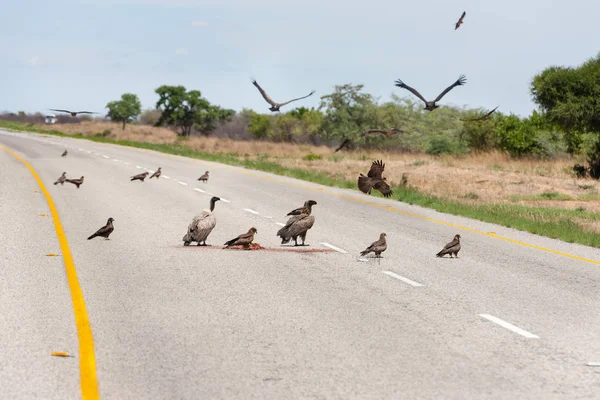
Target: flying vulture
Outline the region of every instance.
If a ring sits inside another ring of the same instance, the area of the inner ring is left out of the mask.
[[[381,253],[385,251],[387,249],[386,234],[387,233],[381,233],[379,239],[373,243],[360,253],[361,257],[373,252],[377,258],[381,258]]]
[[[114,220],[111,216],[107,221],[106,225],[99,229],[93,234],[86,239],[90,240],[96,237],[103,237],[107,240],[109,240],[109,236],[114,230],[113,222]]]
[[[442,257],[447,254],[449,254],[451,259],[452,257],[453,259],[453,253],[458,259],[458,253],[461,249],[460,238],[461,237],[458,233],[451,242],[447,243],[444,247],[440,252],[435,255],[438,257]]]
[[[476,118],[465,119],[461,119],[461,121],[477,121],[488,120],[498,107],[498,106],[484,115]]]
[[[279,111],[281,107],[295,101],[303,99],[308,97],[315,93],[315,90],[311,91],[308,95],[290,100],[286,102],[282,103],[278,103],[272,100],[266,92],[259,85],[255,79],[253,79],[252,82],[254,86],[258,89],[265,101],[271,105],[269,109],[273,112],[275,112]]]
[[[308,200],[302,208],[291,211],[288,215],[292,215],[284,227],[283,227],[277,232],[277,236],[281,237],[282,241],[281,244],[286,244],[292,239],[294,240],[295,246],[299,246],[297,240],[299,236],[302,240],[302,246],[304,246],[307,232],[314,225],[315,217],[311,214],[312,210],[312,206],[317,204],[317,202],[313,200]]]
[[[232,246],[241,245],[245,248],[249,248],[250,244],[253,242],[255,234],[257,233],[257,229],[255,227],[251,227],[248,232],[240,235],[235,238],[230,240],[225,243],[226,246],[223,248],[228,248]]]
[[[425,103],[424,110],[432,111],[437,108],[436,102],[440,101],[444,95],[448,93],[452,89],[456,86],[464,85],[466,81],[466,77],[463,73],[458,79],[458,80],[448,87],[433,101],[427,101],[418,91],[411,87],[403,83],[400,79],[396,80],[395,86],[403,88],[408,90],[415,95]]]
[[[138,180],[144,182],[144,179],[148,176],[149,172],[144,172],[131,177],[131,181]]]
[[[61,176],[54,182],[54,185],[57,185],[59,183],[62,185],[64,185],[64,183],[66,180],[66,172],[63,172]]]
[[[334,152],[334,153],[339,151],[345,147],[349,147],[348,146],[351,142],[351,140],[346,138]]]
[[[219,197],[213,196],[210,201],[210,211],[204,211],[199,215],[195,216],[188,227],[187,234],[182,239],[184,242],[184,246],[189,246],[192,241],[196,241],[198,246],[207,246],[206,241],[207,238],[216,225],[216,218],[213,212],[215,207],[215,203],[221,199]]]
[[[380,160],[372,161],[372,165],[366,177],[361,173],[358,179],[358,188],[363,192],[370,195],[373,188],[380,192],[386,197],[390,197],[393,193],[390,187],[386,182],[386,178],[382,178],[382,174],[385,168],[385,164]]]
[[[68,113],[71,114],[72,117],[74,117],[78,114],[99,114],[95,112],[83,111],[79,111],[75,112],[67,110],[57,109],[49,109],[53,111]]]
[[[464,11],[459,19],[456,23],[455,26],[455,30],[458,29],[463,22],[464,19],[466,15],[466,11]]]
[[[84,176],[80,176],[82,177],[78,179],[66,179],[66,183],[67,182],[71,183],[77,186],[78,189],[80,186],[84,181]]]
[[[158,179],[160,177],[161,173],[161,167],[159,167],[150,177],[149,179],[151,179],[155,177]]]

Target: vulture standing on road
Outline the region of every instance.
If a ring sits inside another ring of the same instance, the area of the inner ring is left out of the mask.
[[[458,80],[448,87],[433,101],[427,101],[418,91],[411,87],[403,83],[400,79],[396,80],[395,86],[403,88],[408,90],[415,95],[425,103],[424,109],[429,111],[433,111],[435,109],[439,107],[435,103],[441,100],[444,95],[446,94],[456,86],[464,85],[466,81],[466,75],[461,75]]]
[[[281,107],[295,101],[303,99],[308,97],[315,93],[315,90],[311,91],[308,95],[290,100],[286,102],[282,103],[278,103],[272,100],[269,96],[259,85],[255,79],[253,79],[252,82],[254,86],[258,89],[265,101],[271,105],[269,109],[273,112],[275,112],[279,111]]]
[[[498,106],[484,115],[476,118],[465,119],[461,119],[461,121],[475,121],[488,120],[498,107]]]
[[[390,187],[386,182],[386,178],[382,178],[382,174],[385,168],[385,164],[380,160],[375,160],[372,164],[367,176],[366,176],[361,173],[358,179],[358,188],[363,192],[370,195],[373,188],[377,190],[382,193],[384,197],[390,197],[393,193]]]
[[[409,134],[408,132],[400,129],[395,128],[392,128],[384,130],[378,129],[370,129],[363,133],[364,137],[365,136],[369,135],[367,134],[380,133],[389,138],[390,137],[398,133],[402,133]]]
[[[361,257],[373,252],[377,258],[381,258],[381,253],[385,251],[387,249],[386,234],[387,233],[381,233],[379,238],[380,239],[374,242],[368,247],[360,253]]]
[[[455,26],[455,30],[458,29],[463,22],[464,19],[466,15],[466,11],[463,11],[462,15],[461,16],[457,22],[456,22]]]
[[[77,186],[78,189],[80,186],[84,181],[84,176],[80,176],[82,177],[78,179],[66,179],[66,183],[67,182],[71,183]]]
[[[154,177],[159,178],[161,174],[161,167],[159,167],[150,177],[149,179],[152,179]]]
[[[75,112],[67,110],[57,109],[51,109],[49,110],[60,112],[68,113],[73,117],[74,117],[78,114],[99,114],[95,112],[83,111],[79,111]]]
[[[145,172],[131,177],[131,181],[138,180],[144,182],[144,179],[148,176],[149,172]]]
[[[198,246],[207,246],[206,241],[207,238],[216,225],[216,218],[213,212],[215,207],[215,203],[221,199],[215,196],[210,199],[210,211],[204,211],[199,215],[195,216],[188,227],[187,234],[182,239],[184,242],[184,246],[189,246],[192,241],[196,241]]]
[[[64,183],[66,180],[66,172],[63,172],[61,176],[54,182],[54,185],[57,185],[59,183],[62,185],[64,185]]]
[[[107,240],[109,240],[109,236],[114,230],[113,222],[114,220],[111,216],[107,221],[106,225],[101,228],[92,235],[87,238],[87,240],[90,240],[96,237],[103,237]]]
[[[295,246],[299,246],[297,240],[299,236],[302,240],[302,246],[305,246],[305,240],[307,232],[314,225],[315,217],[311,214],[312,210],[312,206],[317,204],[317,202],[313,200],[308,200],[302,208],[291,211],[288,215],[293,215],[287,222],[286,225],[277,232],[277,236],[280,236],[282,240],[281,244],[286,244],[292,239],[294,240]]]
[[[252,243],[254,239],[254,235],[257,233],[257,229],[255,227],[251,227],[248,232],[240,235],[233,239],[226,242],[224,248],[228,248],[231,246],[241,245],[245,248],[249,248],[250,244]]]
[[[451,242],[447,243],[444,247],[440,252],[435,255],[438,257],[442,257],[447,254],[449,254],[451,259],[452,257],[453,259],[453,253],[458,259],[458,252],[459,252],[461,248],[460,240],[460,236],[458,233]]]
[[[199,181],[203,181],[203,182],[207,183],[209,176],[209,171],[206,171],[203,175],[198,178]]]
[[[66,157],[68,153],[66,149],[62,154],[61,157]]]

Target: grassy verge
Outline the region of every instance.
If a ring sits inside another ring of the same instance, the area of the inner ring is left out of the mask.
[[[600,223],[600,215],[580,209],[576,210],[536,207],[512,204],[473,204],[468,202],[462,203],[442,197],[423,193],[411,187],[395,186],[393,198],[400,201],[433,209],[442,212],[467,217],[569,242],[573,242],[600,248],[600,235],[591,230],[589,226]],[[0,128],[85,139],[97,142],[108,143],[153,150],[171,154],[249,168],[308,181],[328,186],[356,189],[356,182],[323,173],[307,171],[302,169],[284,167],[273,161],[253,160],[235,153],[210,153],[195,151],[186,146],[184,140],[174,144],[156,144],[141,142],[109,139],[100,134],[94,136],[74,135],[66,135],[60,132],[37,129],[31,124],[0,121]],[[551,198],[556,196],[552,195],[545,196]]]

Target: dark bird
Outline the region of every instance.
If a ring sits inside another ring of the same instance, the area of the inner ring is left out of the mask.
[[[68,153],[66,149],[62,154],[61,157],[66,157]]]
[[[210,211],[204,211],[199,215],[195,216],[188,227],[187,234],[182,239],[184,242],[184,246],[189,246],[192,241],[196,241],[198,246],[207,246],[206,241],[207,238],[216,225],[216,218],[213,213],[216,201],[220,201],[220,198],[215,196],[210,199]]]
[[[111,216],[107,221],[106,225],[99,229],[93,234],[86,239],[90,240],[96,237],[103,237],[107,239],[105,240],[109,240],[109,236],[114,230],[113,222],[114,220]]]
[[[154,177],[159,178],[161,174],[161,167],[159,167],[150,177],[149,179],[152,179]]]
[[[466,81],[466,77],[463,73],[458,79],[458,80],[448,87],[433,101],[427,101],[418,91],[411,87],[403,83],[400,79],[396,80],[395,86],[403,88],[408,90],[415,95],[425,103],[424,109],[429,111],[433,111],[435,109],[439,107],[435,103],[441,100],[443,96],[456,86],[464,85]]]
[[[66,180],[66,172],[63,172],[61,176],[54,182],[54,185],[57,185],[59,183],[62,185],[64,185],[64,183]]]
[[[287,221],[286,225],[277,232],[277,236],[281,237],[282,241],[281,244],[286,244],[292,239],[294,240],[295,246],[299,246],[297,240],[299,236],[302,240],[302,246],[304,246],[307,232],[314,224],[315,218],[312,214],[312,206],[317,204],[317,202],[313,200],[309,200],[305,202],[304,207],[292,211],[287,214],[293,216]]]
[[[255,79],[253,79],[252,82],[254,86],[258,89],[265,101],[271,105],[269,109],[273,112],[279,111],[281,107],[295,101],[303,99],[308,97],[314,94],[316,92],[313,90],[307,95],[302,97],[296,98],[283,103],[278,103],[272,100],[266,92],[259,85]]]
[[[143,182],[146,177],[148,176],[149,172],[144,172],[131,177],[131,181],[138,180],[139,180]]]
[[[461,121],[475,121],[488,120],[498,107],[498,106],[484,115],[476,118],[465,119],[461,119]]]
[[[78,189],[83,183],[84,181],[84,176],[80,177],[82,178],[76,179],[66,179],[66,183],[67,182],[71,183],[77,186]]]
[[[361,173],[358,179],[358,188],[363,192],[370,195],[373,188],[377,190],[382,193],[384,197],[390,197],[393,193],[390,187],[387,183],[386,178],[382,178],[382,174],[385,168],[385,164],[381,160],[377,160],[372,162],[371,168],[366,176]]]
[[[255,227],[251,227],[248,232],[240,235],[233,239],[226,242],[224,248],[228,248],[232,246],[241,245],[245,247],[243,248],[248,248],[251,243],[252,243],[254,239],[254,235],[257,234],[257,230]]]
[[[460,238],[461,237],[458,233],[451,242],[447,243],[444,247],[440,252],[435,255],[438,257],[442,257],[447,254],[449,254],[452,259],[453,257],[453,253],[458,259],[458,253],[461,249]]]
[[[466,12],[464,11],[459,19],[456,23],[455,26],[455,30],[458,29],[463,22],[464,19],[466,15]]]
[[[49,110],[60,112],[68,113],[73,117],[74,117],[78,114],[99,114],[95,112],[83,111],[79,111],[75,112],[67,110],[57,109],[51,109]]]
[[[340,145],[334,152],[334,153],[339,151],[346,147],[346,149],[351,142],[351,140],[349,139],[344,139],[344,140]]]
[[[203,175],[198,178],[199,181],[202,181],[206,183],[208,181],[209,175],[209,171],[206,171]]]
[[[377,258],[381,258],[381,253],[385,251],[387,249],[386,234],[387,233],[381,233],[379,238],[380,239],[374,242],[368,247],[360,253],[361,257],[373,252]]]
[[[384,129],[386,130],[378,129],[370,129],[363,133],[364,137],[370,134],[378,133],[382,134],[388,138],[396,134],[400,133],[409,134],[408,132],[397,128],[392,128],[388,129]]]

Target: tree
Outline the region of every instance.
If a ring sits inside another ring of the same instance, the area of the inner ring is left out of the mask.
[[[129,93],[126,93],[121,96],[121,100],[109,102],[105,107],[109,109],[107,116],[113,121],[118,122],[122,122],[122,129],[124,130],[127,122],[137,119],[137,118],[141,112],[141,103],[137,95]]]

